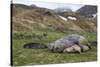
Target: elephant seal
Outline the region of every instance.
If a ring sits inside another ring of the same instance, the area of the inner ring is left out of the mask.
[[[72,46],[68,48],[65,48],[63,52],[66,53],[71,53],[76,52],[81,53],[82,52],[80,46],[79,46],[75,44],[75,45]],[[84,45],[80,45],[83,47],[83,52],[87,51],[88,50],[89,50],[88,46]]]
[[[76,52],[81,53],[81,49],[78,45],[74,45],[68,48],[65,48],[63,52],[65,53],[69,53]]]
[[[84,37],[80,35],[74,34],[70,35],[69,35],[57,40],[53,42],[48,45],[48,49],[54,52],[64,52],[64,48],[65,49],[69,48],[67,49],[72,48],[75,49],[73,51],[78,49],[80,49],[75,47],[79,47],[80,47],[81,51],[85,51],[90,48],[90,44],[89,44],[87,39]],[[74,45],[75,45],[75,46],[74,47]],[[76,45],[77,45],[78,46],[76,46]],[[80,52],[80,51],[79,50],[79,52]]]

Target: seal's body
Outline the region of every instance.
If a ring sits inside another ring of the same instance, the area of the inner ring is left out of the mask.
[[[64,38],[59,39],[55,41],[54,42],[49,44],[48,49],[54,52],[65,52],[64,49],[67,49],[67,48],[73,48],[73,45],[75,49],[76,50],[80,48],[82,51],[86,51],[88,49],[88,46],[91,46],[88,44],[88,40],[86,39],[82,36],[81,35],[74,34],[66,36]],[[76,48],[76,47],[79,47],[79,48]],[[74,50],[72,51],[73,52]],[[74,45],[75,45],[75,46]],[[76,46],[77,45],[77,46]]]
[[[78,45],[74,45],[68,48],[65,48],[63,52],[65,53],[76,52],[81,53],[81,49]]]
[[[62,51],[66,48],[68,48],[74,45],[75,44],[70,41],[66,39],[62,38],[60,39],[59,39],[54,42],[49,44],[48,49],[54,52],[64,52]]]

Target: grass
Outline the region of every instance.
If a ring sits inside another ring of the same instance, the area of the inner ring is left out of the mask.
[[[58,39],[65,36],[66,35],[74,33],[80,34],[84,36],[89,40],[93,40],[92,41],[96,40],[96,33],[92,33],[84,32],[86,33],[71,32],[62,33],[60,32],[48,32],[48,36],[44,38],[43,37],[40,41],[38,38],[27,38],[29,39],[25,38],[20,39],[22,38],[13,38],[13,44],[12,42],[13,49],[12,54],[13,52],[13,59],[12,57],[13,63],[14,66],[27,65],[33,65],[48,64],[53,64],[64,63],[68,63],[83,62],[96,61],[97,59],[97,48],[94,44],[94,46],[91,47],[93,48],[89,50],[89,51],[81,53],[82,54],[72,53],[53,53],[49,51],[46,49],[27,49],[23,48],[23,45],[27,43],[34,42],[36,42],[46,44],[56,40],[57,39]],[[25,35],[24,33],[23,35]],[[14,36],[16,36],[15,34]]]

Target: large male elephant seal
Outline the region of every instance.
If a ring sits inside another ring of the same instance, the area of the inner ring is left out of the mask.
[[[84,37],[80,35],[74,34],[70,35],[69,35],[55,41],[46,45],[45,46],[44,44],[42,48],[42,45],[41,45],[31,44],[31,47],[33,45],[32,49],[33,48],[34,48],[35,45],[35,48],[40,48],[40,49],[46,47],[44,48],[49,48],[47,49],[53,52],[77,52],[81,53],[82,51],[86,51],[90,48],[90,44],[89,44],[87,39]],[[25,45],[26,47],[29,46],[29,44],[27,45],[28,44]]]
[[[75,47],[77,47],[73,45],[75,45],[80,46],[78,47],[82,50],[80,51],[87,51],[85,50],[90,48],[90,44],[89,44],[87,39],[84,37],[80,35],[74,34],[71,35],[69,35],[57,40],[52,43],[51,42],[48,46],[48,49],[54,52],[63,52],[65,50],[63,49],[69,48],[73,46]],[[77,49],[76,48],[76,50],[77,50]]]

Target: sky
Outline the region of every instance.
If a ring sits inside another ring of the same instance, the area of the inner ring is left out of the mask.
[[[51,9],[62,8],[69,8],[73,10],[71,11],[75,11],[85,5],[79,4],[74,4],[62,3],[58,3],[50,2],[46,2],[35,0],[31,1],[33,0],[13,0],[13,3],[19,3],[29,5],[34,4],[38,6],[39,7],[43,7]]]

